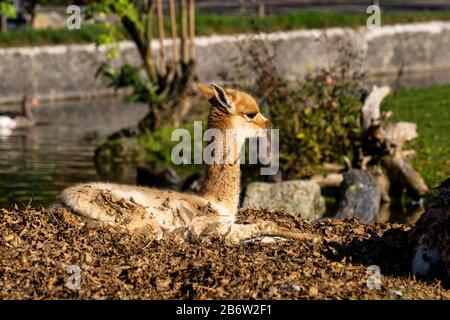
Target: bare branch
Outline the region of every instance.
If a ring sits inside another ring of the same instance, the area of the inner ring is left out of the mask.
[[[170,23],[171,27],[172,47],[172,57],[173,65],[171,70],[175,73],[177,62],[178,64],[179,58],[178,48],[177,37],[177,29],[176,14],[175,1],[173,0],[169,0],[169,5]]]
[[[160,73],[161,77],[165,77],[167,72],[166,57],[164,42],[165,35],[164,30],[164,19],[162,6],[162,2],[161,0],[157,0],[156,4],[157,8],[158,28],[159,39],[160,49],[159,51],[160,55]]]
[[[136,45],[139,52],[142,57],[145,57],[145,53],[146,47],[143,39],[134,22],[127,16],[123,16],[121,20],[124,27],[131,38]]]
[[[379,125],[381,120],[380,105],[382,101],[391,91],[390,87],[386,86],[380,87],[374,86],[371,92],[367,98],[361,110],[362,117],[361,121],[363,132],[366,132],[370,127]]]
[[[195,60],[196,53],[195,48],[195,0],[190,0],[189,3],[189,33],[190,53],[190,58],[191,60]]]
[[[147,9],[145,23],[145,56],[143,57],[147,72],[151,82],[156,83],[158,80],[158,75],[156,65],[153,58],[151,45],[153,36],[153,23],[154,5],[154,1],[149,1],[149,5]]]
[[[187,45],[188,32],[187,19],[187,11],[186,0],[180,0],[181,18],[181,51],[182,61],[184,64],[188,64],[189,60],[189,53]]]

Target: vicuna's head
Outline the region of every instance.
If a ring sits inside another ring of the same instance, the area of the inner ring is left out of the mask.
[[[270,129],[272,126],[271,122],[262,115],[257,102],[252,96],[244,92],[227,88],[225,89],[214,83],[209,86],[198,83],[198,88],[203,95],[211,104],[208,127],[222,130],[233,129],[240,132],[247,138],[261,136],[267,133],[265,129]]]

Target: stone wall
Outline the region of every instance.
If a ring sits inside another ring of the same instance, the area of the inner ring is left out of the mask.
[[[338,54],[339,44],[344,40],[349,42],[356,49],[362,52],[364,66],[370,78],[384,76],[388,79],[394,79],[400,68],[404,74],[415,74],[417,78],[426,73],[440,72],[446,81],[450,81],[450,22],[430,22],[426,23],[385,26],[374,30],[339,28],[333,28],[326,30],[301,30],[257,35],[265,41],[275,43],[277,68],[289,79],[302,78],[308,70],[329,65]],[[87,45],[65,45],[0,49],[0,103],[14,102],[19,100],[24,93],[32,94],[39,98],[48,100],[91,97],[112,94],[113,90],[107,86],[103,79],[95,77],[95,73],[105,55],[105,48],[98,48],[92,44]],[[231,78],[236,74],[233,60],[240,55],[239,45],[244,43],[248,37],[244,35],[198,37],[196,42],[197,50],[197,72],[199,80],[204,82],[221,81],[224,76]],[[139,61],[134,45],[129,42],[121,42],[121,54],[115,64],[126,62],[136,65]],[[159,44],[156,40],[152,45],[154,50],[158,49]]]

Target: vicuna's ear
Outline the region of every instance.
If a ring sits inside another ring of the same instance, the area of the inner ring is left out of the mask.
[[[234,106],[232,102],[228,96],[227,95],[224,89],[220,86],[214,83],[211,84],[215,97],[220,104],[228,110],[231,111],[234,109]]]
[[[209,86],[202,84],[198,84],[197,87],[204,97],[208,100],[209,100],[215,96],[214,92]]]

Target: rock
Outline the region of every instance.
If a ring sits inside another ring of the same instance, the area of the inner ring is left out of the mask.
[[[182,184],[182,180],[173,168],[169,167],[162,170],[158,170],[153,168],[149,166],[139,166],[137,169],[137,184],[139,185],[157,188],[166,189],[179,190]]]
[[[256,208],[283,209],[293,216],[300,217],[310,220],[316,220],[321,218],[325,212],[325,204],[319,185],[313,181],[303,180],[292,180],[275,183],[256,182],[248,184],[243,201],[243,208]]]
[[[353,217],[359,218],[363,222],[368,223],[372,223],[376,222],[380,207],[381,193],[381,189],[375,177],[369,172],[356,169],[351,169],[344,174],[344,180],[340,187],[340,196],[338,204],[339,209],[336,218],[341,219]]]
[[[321,188],[338,188],[341,184],[343,180],[343,175],[340,173],[331,173],[325,176],[321,175],[315,175],[310,179],[318,183]]]

